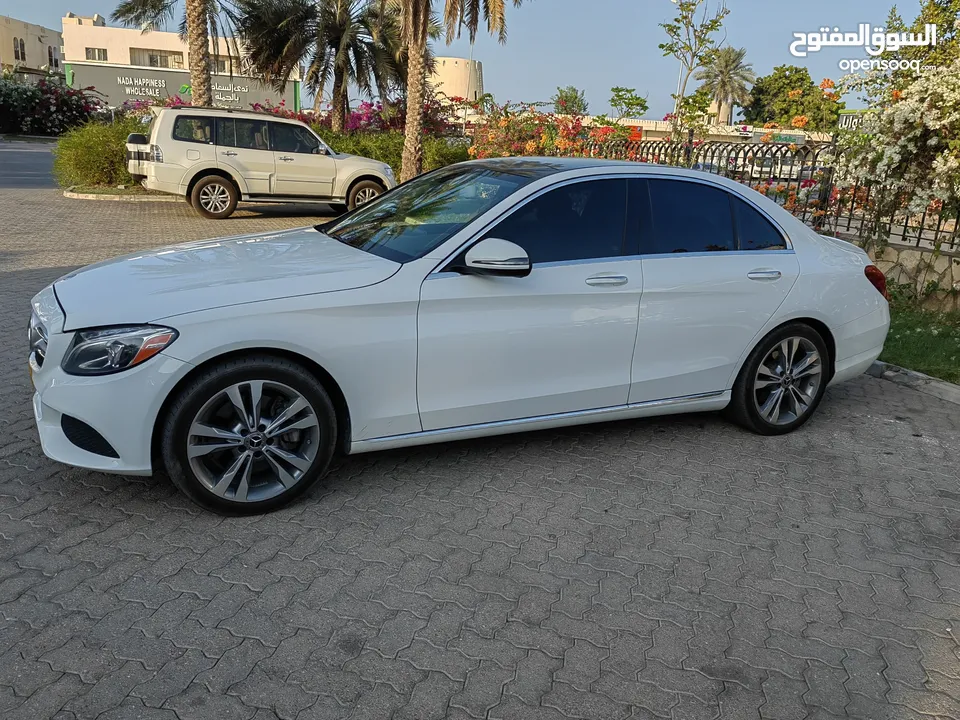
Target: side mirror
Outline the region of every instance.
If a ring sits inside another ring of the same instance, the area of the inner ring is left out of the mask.
[[[134,144],[145,145],[149,144],[149,140],[145,134],[139,133],[130,133],[125,141],[129,144]]]
[[[526,251],[517,244],[499,238],[487,238],[477,243],[468,250],[464,258],[464,264],[455,269],[461,273],[468,274],[515,277],[525,277],[531,273],[531,264]]]

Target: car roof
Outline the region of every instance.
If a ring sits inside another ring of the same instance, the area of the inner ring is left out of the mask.
[[[213,107],[182,105],[176,106],[155,106],[157,113],[165,111],[178,112],[182,112],[188,114],[226,113],[232,116],[262,118],[266,117],[276,121],[285,122],[303,123],[299,119],[284,117],[273,112]]]

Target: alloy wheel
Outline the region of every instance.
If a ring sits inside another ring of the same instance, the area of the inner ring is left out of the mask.
[[[228,208],[230,201],[230,197],[228,189],[224,186],[218,183],[213,183],[205,186],[200,190],[199,197],[199,202],[202,208],[207,211],[215,214],[223,212]]]
[[[208,490],[226,500],[242,503],[263,501],[278,496],[298,483],[314,464],[320,448],[320,425],[316,411],[300,393],[285,384],[263,380],[238,382],[218,392],[202,406],[189,426],[186,453],[192,471]]]
[[[380,192],[377,189],[370,187],[359,189],[356,195],[355,202],[356,206],[359,206],[368,202],[369,202],[379,196]]]
[[[806,415],[817,397],[823,377],[823,365],[821,355],[813,342],[803,337],[789,337],[782,340],[771,349],[760,363],[754,381],[754,399],[759,414],[765,421],[774,425],[787,425]]]

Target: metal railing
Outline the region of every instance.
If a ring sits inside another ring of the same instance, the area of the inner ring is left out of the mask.
[[[779,144],[724,142],[670,142],[651,140],[647,141],[614,141],[601,144],[588,142],[583,153],[590,156],[682,167],[723,176],[748,185],[779,204],[809,225],[826,234],[850,234],[866,239],[885,235],[889,243],[960,253],[960,200],[947,204],[933,203],[919,215],[908,211],[908,198],[882,196],[880,188],[853,177],[833,145],[802,146]]]

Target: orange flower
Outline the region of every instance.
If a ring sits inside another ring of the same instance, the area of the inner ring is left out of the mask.
[[[472,157],[476,156],[477,154],[477,150],[476,146],[472,146],[468,148],[468,154]]]
[[[824,91],[832,89],[836,87],[835,82],[829,78],[824,78],[819,87]]]
[[[797,147],[796,143],[791,143],[788,147],[791,152],[796,152],[798,149],[798,145]]]
[[[532,155],[536,153],[538,148],[537,142],[535,140],[531,140],[526,143],[525,147],[525,151],[528,155]]]
[[[504,128],[505,128],[509,125],[509,121],[505,118],[502,118],[499,122],[499,127]]]
[[[768,122],[763,125],[763,129],[775,129],[779,128],[779,127],[778,123],[774,122]]]
[[[802,89],[797,89],[788,91],[788,99],[796,99],[802,96],[803,92]]]
[[[773,133],[768,133],[764,135],[760,138],[760,142],[767,143],[772,142],[774,137]]]
[[[829,100],[832,101],[836,101],[840,98],[838,94],[833,92],[828,91],[824,93],[824,97]]]
[[[892,93],[892,97],[893,101],[899,101],[902,97],[903,94],[901,90],[895,89]]]
[[[805,115],[800,115],[793,118],[791,122],[792,126],[796,128],[804,128],[808,124],[809,120]]]

